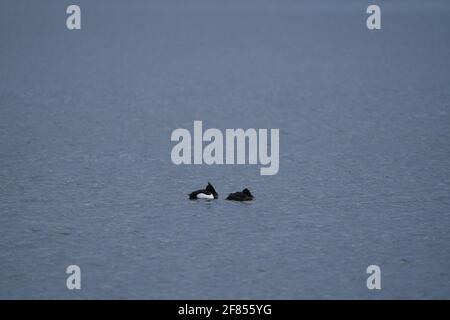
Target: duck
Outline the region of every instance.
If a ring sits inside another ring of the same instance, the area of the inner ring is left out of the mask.
[[[205,199],[209,200],[216,199],[218,198],[218,194],[210,182],[209,181],[205,189],[202,189],[194,191],[189,194],[189,199],[192,200],[201,199]]]
[[[241,201],[250,201],[254,199],[254,197],[251,193],[249,189],[246,188],[241,192],[230,193],[226,199],[226,200]]]

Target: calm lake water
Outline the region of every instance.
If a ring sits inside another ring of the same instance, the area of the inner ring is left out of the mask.
[[[82,31],[68,31],[65,26],[67,4],[63,1],[3,1],[0,9],[0,298],[127,298],[146,299],[245,298],[265,299],[336,298],[450,298],[450,3],[446,1],[377,1],[382,9],[382,30],[369,32],[365,24],[368,1],[154,1],[77,1],[82,11]],[[260,176],[260,165],[174,165],[171,161],[171,132],[178,127],[193,130],[193,120],[202,120],[204,128],[280,128],[280,170],[276,176]],[[205,186],[210,180],[221,196],[217,201],[188,201],[187,193]],[[67,290],[65,267],[74,264],[81,266],[82,290]],[[373,264],[381,266],[382,290],[368,291],[366,267]],[[226,194],[248,187],[257,198],[252,204],[225,202]]]

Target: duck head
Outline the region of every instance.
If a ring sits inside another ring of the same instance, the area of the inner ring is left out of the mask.
[[[253,196],[250,191],[250,190],[246,188],[242,191],[246,196],[250,197],[254,197]]]
[[[206,188],[206,191],[208,191],[212,193],[215,199],[219,198],[218,197],[218,194],[214,188],[211,183],[208,182],[208,184]]]

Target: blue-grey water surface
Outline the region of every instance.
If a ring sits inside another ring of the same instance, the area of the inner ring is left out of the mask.
[[[227,0],[157,1],[75,1],[82,9],[82,30],[66,30],[66,1],[30,1],[2,0],[0,10],[0,298],[92,298],[165,299],[250,298],[261,299],[450,298],[450,3],[446,1],[377,1],[382,10],[382,30],[370,31],[366,27],[368,1]],[[276,176],[260,176],[260,165],[174,165],[171,161],[171,132],[178,127],[193,131],[193,120],[203,120],[203,128],[280,128],[280,170]],[[217,201],[189,201],[186,193],[205,186],[210,180],[221,195]],[[74,264],[81,266],[82,290],[67,290],[65,267]],[[252,204],[225,202],[226,194],[248,187],[257,198]],[[373,264],[381,266],[381,290],[366,289],[366,267]]]

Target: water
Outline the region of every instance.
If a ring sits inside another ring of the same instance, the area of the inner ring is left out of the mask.
[[[367,1],[298,2],[294,1],[77,1],[82,10],[82,31],[69,31],[65,29],[66,4],[59,1],[4,1],[0,5],[0,298],[132,298],[175,299],[208,298],[347,298],[450,298],[450,86],[450,3],[443,1],[378,1],[382,9],[382,30],[373,32],[365,28]],[[274,176],[259,176],[259,166],[174,166],[170,159],[172,130],[182,127],[193,131],[193,120],[202,120],[204,128],[280,128],[280,172]],[[188,201],[186,193],[205,186],[211,180],[221,197],[215,202]],[[66,289],[66,266],[78,264],[82,272],[82,291]],[[382,291],[368,291],[366,268],[373,263],[382,269]],[[257,198],[251,205],[224,201],[226,194],[248,187]]]

